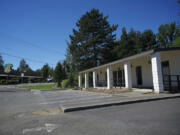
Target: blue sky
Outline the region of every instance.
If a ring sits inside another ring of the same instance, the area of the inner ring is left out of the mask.
[[[177,0],[0,0],[0,53],[4,53],[2,55],[5,63],[13,63],[15,70],[19,64],[19,62],[21,57],[25,58],[27,62],[32,69],[37,69],[42,67],[46,63],[54,67],[59,60],[62,60],[66,57],[64,56],[67,47],[66,43],[69,39],[69,34],[71,34],[76,22],[82,15],[88,11],[93,8],[97,8],[106,15],[108,15],[110,24],[118,24],[119,26],[116,32],[119,39],[122,27],[126,27],[128,31],[131,28],[142,31],[146,29],[152,29],[156,33],[159,25],[162,24],[169,23],[173,21],[179,22],[180,16],[178,16],[178,11],[180,11],[180,8],[178,7]],[[11,57],[13,56],[19,56],[17,57]]]

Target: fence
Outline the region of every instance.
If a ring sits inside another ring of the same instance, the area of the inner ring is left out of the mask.
[[[171,92],[180,92],[180,75],[165,75],[163,76],[164,90],[167,90]]]

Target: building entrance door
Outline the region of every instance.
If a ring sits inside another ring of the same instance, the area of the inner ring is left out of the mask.
[[[143,81],[142,83],[142,70],[141,66],[137,66],[139,67],[136,67],[136,75],[137,81],[137,85],[142,85]]]

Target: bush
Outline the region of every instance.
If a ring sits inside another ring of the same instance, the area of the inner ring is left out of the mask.
[[[34,83],[35,82],[35,78],[28,78],[28,83]]]
[[[70,72],[71,73],[68,73],[67,79],[63,80],[61,83],[61,87],[64,88],[71,88],[79,86],[78,85],[78,74]]]
[[[62,88],[66,88],[69,87],[69,81],[70,80],[66,79],[62,81],[61,84]]]
[[[69,84],[68,82],[69,87],[77,87],[78,85],[78,75],[75,73],[69,73],[68,78],[68,80]]]
[[[18,84],[19,83],[19,79],[17,78],[13,78],[8,80],[8,84]]]
[[[74,86],[76,86],[77,88],[78,84],[78,74],[75,74],[74,77]]]
[[[6,83],[6,79],[1,79],[0,82],[0,84],[5,84]]]

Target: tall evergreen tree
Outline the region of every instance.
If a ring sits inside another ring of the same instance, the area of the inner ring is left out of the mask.
[[[45,81],[46,81],[49,76],[49,74],[50,68],[48,64],[46,64],[42,67],[41,72],[42,76]]]
[[[61,86],[61,81],[62,81],[64,77],[63,74],[63,70],[62,66],[60,62],[58,62],[55,68],[53,78],[54,76],[54,80],[58,83],[58,87]]]
[[[69,48],[72,55],[72,60],[76,67],[78,67],[78,70],[81,70],[92,67],[97,66],[103,63],[111,61],[111,57],[110,57],[106,55],[110,55],[114,40],[116,35],[112,33],[117,29],[117,25],[112,25],[111,27],[108,21],[107,22],[108,16],[103,17],[103,13],[100,13],[98,9],[92,9],[91,11],[82,16],[76,24],[77,28],[77,30],[73,29],[73,33],[70,37],[70,43]]]
[[[67,46],[65,57],[66,55],[66,60],[65,58],[66,63],[66,67],[67,71],[65,72],[73,72],[71,71],[76,72],[78,71],[76,71],[77,69],[75,67],[75,62],[74,64],[75,60],[74,62],[72,54],[70,50],[70,46],[71,46],[69,42],[67,42],[68,48]]]
[[[116,59],[118,59],[126,57],[132,55],[136,53],[136,42],[137,42],[136,40],[137,36],[135,31],[132,28],[128,34],[125,27],[123,27],[122,30],[122,34],[119,41],[119,45],[115,45],[117,46],[113,49],[113,53],[117,54],[116,55]]]
[[[22,73],[27,72],[31,70],[29,66],[24,59],[22,59],[19,64],[19,66],[17,70]]]
[[[0,73],[3,73],[4,71],[4,62],[2,56],[0,54]]]
[[[151,31],[153,30],[145,30],[142,34],[140,31],[136,31],[133,29],[132,28],[128,34],[125,27],[123,28],[122,29],[122,33],[120,39],[120,40],[115,42],[116,46],[114,47],[113,51],[112,51],[116,59],[118,59],[132,55],[137,54],[135,53],[140,53],[147,50],[154,48],[154,47],[156,44],[156,35]]]
[[[53,67],[49,67],[49,76],[52,77],[53,77],[53,73],[54,71]]]
[[[135,45],[136,49],[136,53],[138,53],[154,48],[156,44],[156,36],[153,32],[153,31],[149,29],[147,30],[146,30],[143,32],[142,33],[139,31],[136,32],[136,40],[135,38],[136,42]]]
[[[156,36],[151,29],[147,29],[149,30],[145,30],[142,34],[142,47],[141,47],[143,51],[149,50],[150,49],[155,48],[156,42]]]
[[[128,34],[125,27],[122,28],[122,33],[119,41],[116,41],[116,45],[112,51],[112,52],[115,56],[116,59],[119,59],[127,56],[129,52],[130,51],[128,47],[129,47],[128,44]]]
[[[69,66],[66,61],[67,60],[64,60],[62,65],[63,69],[63,75],[64,73],[63,77],[64,75],[63,79],[65,79],[67,77],[67,73],[71,70],[69,70]]]
[[[137,53],[136,45],[136,41],[137,37],[136,32],[132,27],[130,31],[128,34],[128,38],[126,47],[128,50],[127,56],[129,56],[133,55]]]

